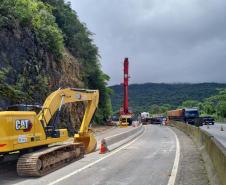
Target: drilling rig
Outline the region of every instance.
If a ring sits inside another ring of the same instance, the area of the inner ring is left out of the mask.
[[[120,116],[119,123],[121,127],[125,127],[132,124],[132,113],[129,109],[128,102],[128,82],[130,77],[129,74],[129,62],[128,58],[125,58],[124,61],[124,75],[123,90],[124,94],[123,101],[123,105],[120,109]]]

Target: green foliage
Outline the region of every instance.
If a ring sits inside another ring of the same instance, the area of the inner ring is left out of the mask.
[[[99,89],[100,93],[100,97],[99,110],[100,108],[99,112],[101,112],[101,118],[97,118],[96,120],[101,120],[103,121],[98,121],[96,122],[100,123],[107,120],[107,119],[112,113],[112,108],[110,96],[111,91],[110,89],[106,87],[106,82],[109,78],[107,75],[103,74],[103,72],[99,70],[97,70],[96,73],[94,73],[88,77],[88,87],[92,89]],[[98,114],[95,116],[98,117]]]
[[[6,77],[9,73],[10,71],[11,70],[7,69],[4,68],[0,70],[0,93],[2,98],[7,98],[11,100],[11,101],[15,101],[23,97],[24,94],[20,90],[17,85],[10,85],[7,83],[6,82]]]
[[[226,118],[226,101],[221,101],[217,104],[216,109],[216,113],[219,117]]]
[[[53,53],[57,57],[61,57],[64,45],[63,40],[63,36],[61,30],[60,30],[55,22],[55,18],[52,14],[52,10],[50,6],[40,1],[36,0],[3,0],[2,4],[0,6],[1,13],[3,18],[0,19],[0,24],[1,22],[3,26],[4,25],[4,21],[8,18],[9,19],[15,18],[13,19],[19,20],[20,24],[33,30],[34,30],[35,33],[37,37],[38,42],[45,47],[48,51]]]
[[[191,100],[187,100],[183,102],[182,105],[184,107],[190,108],[194,107],[198,107],[199,105],[199,101]]]
[[[210,114],[214,114],[219,118],[226,118],[226,89],[222,89],[224,90],[220,90],[218,94],[210,97],[206,99],[203,103],[203,109],[205,113]]]
[[[159,106],[155,104],[153,104],[152,106],[151,104],[150,111],[148,111],[152,114],[157,114],[161,113],[161,109],[160,106]]]
[[[193,84],[165,84],[149,83],[145,84],[133,84],[129,86],[129,105],[134,112],[141,112],[145,111],[156,112],[152,110],[153,105],[158,105],[161,113],[165,111],[160,109],[174,109],[180,106],[182,107],[182,103],[187,100],[194,100],[191,102],[185,102],[185,104],[189,104],[189,106],[194,106],[198,107],[201,105],[198,103],[203,101],[207,98],[213,95],[217,95],[219,91],[217,90],[220,88],[226,88],[226,84],[209,83]],[[122,105],[123,97],[123,86],[118,85],[110,87],[114,92],[111,96],[111,98],[113,105],[113,112],[117,112]],[[169,105],[164,107],[167,103]]]
[[[27,32],[33,38],[34,34],[34,45],[38,48],[44,49],[44,54],[54,54],[56,62],[59,57],[63,57],[64,48],[68,49],[73,56],[81,63],[82,79],[85,85],[85,88],[95,89],[99,89],[100,93],[100,101],[98,110],[95,118],[96,122],[101,123],[108,118],[112,112],[110,96],[111,90],[106,87],[109,77],[101,71],[101,68],[99,60],[98,49],[92,39],[92,35],[88,30],[84,24],[80,22],[75,11],[70,8],[70,3],[65,3],[64,0],[2,0],[0,7],[0,28],[23,31]],[[18,61],[25,69],[20,71],[15,77],[11,77],[18,69],[9,68],[11,60],[6,64],[8,72],[3,70],[0,74],[1,85],[0,86],[1,95],[7,98],[13,102],[19,101],[20,102],[26,101],[27,103],[42,102],[43,97],[46,97],[46,94],[49,90],[47,85],[48,83],[48,74],[43,74],[43,70],[35,71],[35,65],[37,64],[43,69],[43,51],[35,53],[32,50],[28,58],[24,57]],[[29,65],[25,66],[28,60]],[[24,52],[22,55],[28,53]]]
[[[65,3],[64,0],[43,0],[43,2],[47,3],[52,6],[53,14],[56,18],[56,22],[64,34],[65,45],[73,55],[78,59],[82,66],[83,76],[83,80],[87,88],[94,89],[99,89],[100,93],[100,99],[99,108],[96,115],[95,120],[96,122],[101,123],[107,119],[112,113],[110,94],[111,93],[110,89],[106,87],[107,82],[110,78],[100,70],[100,65],[98,57],[98,51],[97,47],[93,44],[93,40],[91,38],[92,34],[88,30],[85,25],[80,22],[77,15],[75,11],[71,10],[70,3]]]
[[[200,110],[205,114],[209,115],[213,115],[215,112],[215,108],[213,104],[209,101],[203,101],[205,102],[201,103]]]
[[[201,102],[196,101],[192,100],[188,100],[182,103],[182,107],[194,107],[194,106],[198,107],[201,113],[201,115],[211,115],[216,118],[214,119],[220,120],[224,120],[226,117],[226,89],[220,90],[219,88],[218,94],[211,96],[205,99]]]
[[[81,58],[83,63],[88,65],[92,63],[96,65],[97,63],[98,48],[94,45],[92,39],[89,37],[93,35],[89,32],[85,25],[80,22],[76,13],[76,12],[71,9],[70,4],[70,3],[65,4],[63,0],[42,0],[53,6],[53,13],[56,18],[56,21],[59,27],[60,27],[64,34],[64,38],[66,46],[75,57]]]
[[[29,69],[25,68],[24,72],[18,76],[15,80],[9,80],[7,77],[11,76],[9,74],[15,73],[14,69],[10,67],[8,69],[4,68],[0,70],[0,92],[1,98],[8,99],[9,102],[14,104],[15,103],[39,103],[44,101],[43,96],[44,98],[47,94],[48,90],[47,84],[48,82],[47,78],[40,74],[38,74],[32,78],[31,79],[30,74],[31,70],[34,74],[34,70]],[[9,81],[13,81],[10,84]]]
[[[154,115],[159,114],[161,114],[166,115],[167,111],[172,109],[172,106],[168,104],[164,104],[160,106],[161,105],[158,105],[154,104],[150,106],[149,113]]]

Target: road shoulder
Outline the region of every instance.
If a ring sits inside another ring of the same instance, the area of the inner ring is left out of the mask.
[[[206,170],[205,165],[200,152],[196,145],[193,143],[192,139],[181,131],[175,128],[171,128],[176,134],[179,139],[180,143],[180,158],[177,176],[176,179],[175,185],[209,185],[208,175],[207,174]]]

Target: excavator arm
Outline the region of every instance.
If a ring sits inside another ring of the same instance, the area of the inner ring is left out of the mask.
[[[80,128],[79,133],[74,136],[74,142],[80,142],[84,143],[85,147],[87,153],[94,151],[96,148],[96,140],[89,127],[91,121],[99,102],[99,91],[97,90],[75,89],[76,88],[67,88],[63,89],[59,89],[48,96],[42,108],[42,109],[38,115],[38,118],[40,121],[44,126],[44,127],[48,127],[49,124],[51,119],[52,119],[54,114],[56,113],[56,115],[52,123],[53,130],[57,124],[62,105],[69,103],[82,102],[86,102],[86,108],[84,116]]]

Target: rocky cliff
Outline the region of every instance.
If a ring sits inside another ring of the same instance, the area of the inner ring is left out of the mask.
[[[33,0],[4,0],[0,6],[0,100],[0,107],[17,103],[42,104],[49,93],[61,87],[75,87],[100,89],[101,99],[100,105],[96,117],[96,122],[103,122],[111,112],[110,108],[109,91],[106,86],[106,81],[108,78],[100,69],[97,47],[93,43],[90,33],[84,25],[79,21],[75,11],[70,8],[70,4],[66,4],[63,0],[47,0],[43,1]],[[78,104],[76,105],[67,105],[63,110],[61,122],[61,126],[67,126],[71,130],[78,129],[83,114],[84,104]]]

